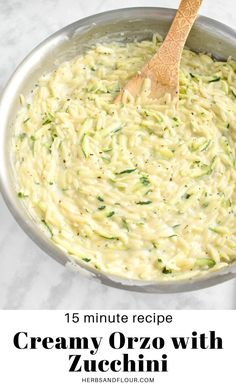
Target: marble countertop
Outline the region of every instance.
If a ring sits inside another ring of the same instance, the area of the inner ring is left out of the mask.
[[[107,287],[82,276],[69,271],[50,258],[37,247],[18,226],[9,212],[0,195],[0,308],[9,309],[166,309],[236,309],[236,279],[208,289],[187,293],[162,295],[133,293]],[[17,65],[32,48],[49,35],[64,26],[88,15],[111,9],[136,6],[160,6],[176,8],[179,0],[164,1],[160,0],[86,0],[0,0],[0,31],[1,49],[0,72],[0,91]],[[216,19],[234,27],[235,23],[236,3],[231,0],[205,0],[200,13]]]

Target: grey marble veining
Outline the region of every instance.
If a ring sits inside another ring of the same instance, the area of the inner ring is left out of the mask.
[[[133,293],[106,287],[80,275],[69,271],[50,258],[35,245],[17,225],[0,197],[0,308],[9,309],[236,309],[236,284],[235,280],[204,290],[188,293],[162,295]],[[0,33],[1,49],[0,72],[0,91],[14,69],[29,51],[49,35],[64,26],[80,18],[110,9],[137,6],[160,6],[176,8],[179,0],[170,0],[166,1],[158,0],[85,0],[0,0]],[[231,0],[205,0],[200,12],[234,27],[235,22],[236,3]]]

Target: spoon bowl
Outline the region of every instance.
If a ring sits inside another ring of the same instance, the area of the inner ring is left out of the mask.
[[[157,99],[170,93],[172,100],[178,100],[179,90],[179,74],[181,57],[184,46],[190,31],[197,16],[198,12],[203,0],[182,0],[177,11],[174,19],[163,43],[159,50],[143,68],[137,75],[130,79],[118,96],[116,97],[115,102],[116,103],[128,98],[135,99],[140,93],[145,80],[149,80],[146,92],[148,91],[151,98]]]

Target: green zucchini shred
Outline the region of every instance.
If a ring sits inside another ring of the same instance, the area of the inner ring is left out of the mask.
[[[112,217],[115,213],[116,212],[112,211],[110,212],[106,215],[108,218]]]
[[[125,218],[122,218],[122,223],[124,228],[129,232],[129,227],[127,222]]]
[[[136,171],[136,168],[132,169],[127,169],[120,172],[116,172],[115,175],[122,175],[127,173],[128,174],[133,172]]]
[[[196,265],[199,267],[204,267],[213,268],[216,264],[216,263],[213,259],[209,258],[198,258],[196,261]]]
[[[41,221],[47,229],[51,235],[51,237],[53,237],[53,233],[50,227],[45,220],[46,219],[42,219]]]
[[[17,193],[18,198],[26,198],[30,196],[28,195],[23,194],[25,193],[20,192]]]
[[[85,258],[82,258],[83,261],[88,263],[89,262],[92,260],[89,258],[83,257]]]
[[[208,83],[217,82],[221,80],[221,77],[219,77],[215,76],[214,78],[208,81]]]
[[[55,119],[54,115],[53,115],[50,113],[48,113],[42,123],[42,125],[46,125],[54,122]]]
[[[147,186],[151,183],[150,182],[147,176],[142,176],[140,178],[140,182],[145,186]]]
[[[138,205],[147,205],[152,203],[152,201],[148,200],[150,201],[141,201],[135,203]]]
[[[27,134],[24,132],[18,135],[18,136],[21,142],[22,141],[23,141],[24,138],[27,137]]]
[[[119,240],[119,238],[118,237],[110,236],[105,235],[98,232],[94,231],[94,233],[102,238],[109,240]]]

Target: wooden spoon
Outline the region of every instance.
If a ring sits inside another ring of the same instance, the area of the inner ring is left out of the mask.
[[[159,98],[169,93],[173,99],[179,96],[179,70],[182,53],[185,43],[203,0],[182,0],[176,14],[169,31],[164,41],[159,50],[147,64],[142,68],[140,72],[129,81],[115,99],[115,103],[121,102],[127,95],[128,99],[130,94],[135,98],[141,92],[143,83],[145,79],[150,79],[150,98]]]

